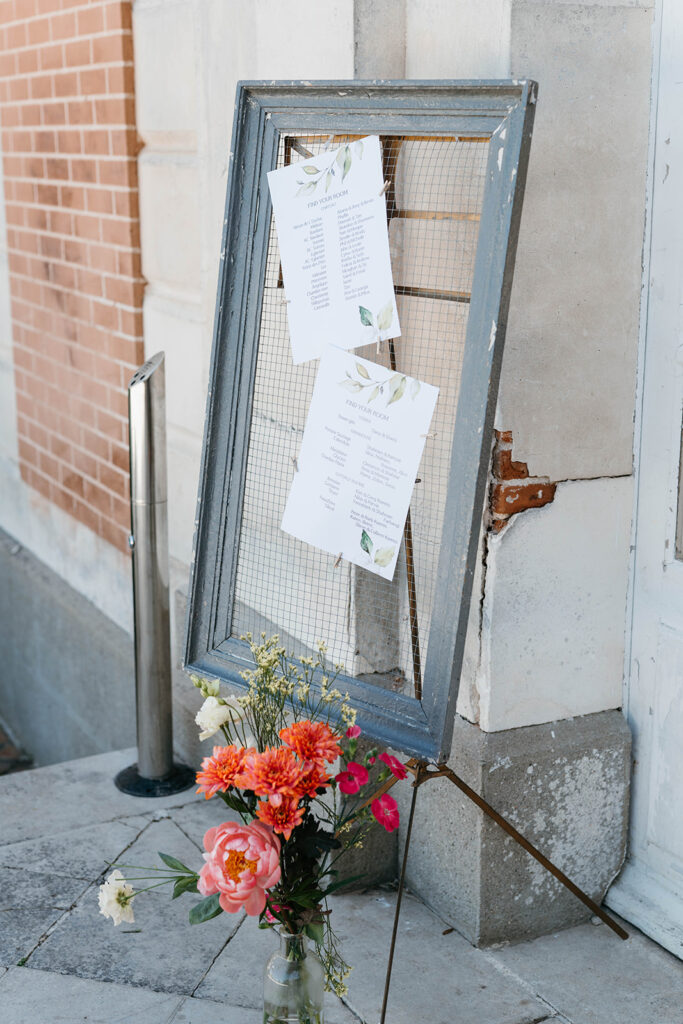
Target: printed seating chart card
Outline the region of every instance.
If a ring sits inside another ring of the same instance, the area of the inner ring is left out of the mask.
[[[401,335],[392,280],[379,138],[372,135],[267,174],[275,218],[286,294],[292,352],[295,365],[320,356],[327,343],[350,349],[377,340]]]
[[[295,475],[281,526],[290,534],[387,579],[393,578],[410,500],[438,392],[435,387],[330,346],[321,359]]]

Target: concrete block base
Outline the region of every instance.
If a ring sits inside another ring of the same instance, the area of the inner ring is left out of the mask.
[[[622,865],[626,847],[631,737],[623,716],[615,710],[552,723],[491,733],[458,718],[449,765],[521,833],[599,904]],[[419,791],[407,875],[409,886],[474,944],[483,947],[504,941],[528,939],[590,919],[589,910],[446,779],[437,779],[424,784]],[[394,791],[401,805],[402,821],[406,822],[411,790],[397,786]]]

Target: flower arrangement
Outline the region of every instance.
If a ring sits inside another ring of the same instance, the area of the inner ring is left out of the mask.
[[[316,657],[288,658],[277,637],[262,635],[260,644],[247,634],[256,667],[242,673],[248,691],[236,698],[221,698],[219,683],[192,676],[192,680],[205,699],[196,719],[202,740],[221,733],[224,744],[215,746],[197,774],[198,789],[207,799],[216,798],[240,818],[212,826],[204,835],[204,865],[198,873],[167,854],[159,854],[166,868],[152,870],[153,887],[173,882],[173,897],[196,892],[203,898],[190,909],[191,924],[243,910],[263,927],[279,926],[286,935],[305,935],[313,941],[323,967],[326,988],[344,996],[349,968],[342,956],[330,921],[329,896],[358,878],[339,878],[339,861],[349,849],[360,847],[369,830],[377,823],[390,832],[399,826],[399,813],[395,800],[385,790],[408,773],[399,759],[373,749],[356,761],[360,732],[350,700],[334,686],[341,664],[329,675],[322,643]],[[117,868],[100,889],[100,911],[116,923],[133,920],[132,904],[136,893],[130,882],[150,878],[149,873],[126,879]],[[333,767],[339,760],[341,768],[333,774]]]

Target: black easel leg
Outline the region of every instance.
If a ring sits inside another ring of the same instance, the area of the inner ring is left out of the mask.
[[[398,890],[388,964],[386,973],[384,993],[380,1020],[380,1024],[385,1024],[386,1011],[390,985],[398,926],[403,894],[407,862],[411,838],[415,808],[420,779],[421,766],[419,766],[413,786],[413,790],[403,858]]]

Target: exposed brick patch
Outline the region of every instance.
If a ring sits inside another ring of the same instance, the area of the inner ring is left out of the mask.
[[[126,384],[143,359],[142,312],[143,281],[140,264],[137,169],[138,139],[135,122],[131,0],[0,0],[0,105],[21,474],[26,483],[125,552],[128,548]]]
[[[496,533],[502,530],[511,516],[527,509],[543,507],[554,499],[557,484],[544,477],[531,477],[526,463],[513,461],[512,456],[513,439],[511,431],[496,431],[492,462],[492,481],[490,493],[490,528]]]

